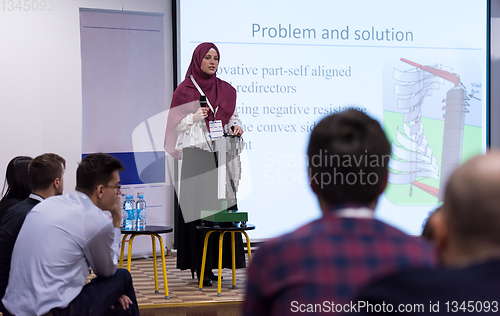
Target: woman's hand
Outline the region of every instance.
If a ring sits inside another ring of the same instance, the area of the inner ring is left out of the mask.
[[[205,119],[208,115],[208,112],[209,108],[205,107],[200,107],[193,115],[193,123],[196,123],[200,121]]]
[[[232,129],[232,134],[237,136],[241,136],[243,133],[244,132],[242,127],[241,127],[237,125],[233,125],[234,129]]]

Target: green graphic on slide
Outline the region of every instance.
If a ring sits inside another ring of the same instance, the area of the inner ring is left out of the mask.
[[[438,197],[428,193],[412,184],[389,184],[385,192],[387,198],[393,203],[399,205],[438,205]],[[424,127],[426,136],[428,134],[428,146],[432,148],[433,154],[436,157],[437,165],[441,166],[444,126],[444,120],[433,119],[422,117],[421,122]],[[461,161],[463,163],[472,157],[482,153],[482,132],[480,127],[468,125],[464,125]],[[384,111],[383,127],[390,142],[400,147],[400,145],[397,139],[397,129],[402,130],[403,118],[403,113],[398,113],[390,111]],[[415,180],[434,189],[439,189],[440,181],[435,179],[422,177]],[[391,173],[399,173],[390,168],[388,168]],[[398,160],[393,154],[390,158]],[[441,171],[438,175],[441,176]]]
[[[481,86],[480,71],[475,63],[465,59],[446,59],[447,65],[437,62],[443,58],[433,57],[431,60],[419,57],[419,62],[403,58],[386,63],[384,70],[384,128],[392,144],[391,158],[389,164],[389,175],[386,196],[393,203],[399,205],[436,205],[443,201],[446,185],[453,172],[464,162],[473,156],[482,153],[482,118],[480,91]]]

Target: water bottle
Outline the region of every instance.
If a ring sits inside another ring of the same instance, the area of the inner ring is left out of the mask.
[[[135,204],[133,199],[133,195],[126,195],[126,199],[123,204],[123,229],[126,230],[133,230],[136,226],[136,219]]]
[[[138,198],[138,199],[136,203],[137,221],[137,229],[140,230],[144,230],[146,226],[146,203],[144,199],[144,195],[139,193]]]

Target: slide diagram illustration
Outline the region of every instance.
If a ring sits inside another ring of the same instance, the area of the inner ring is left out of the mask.
[[[397,113],[386,111],[384,121],[387,133],[392,140],[392,153],[389,165],[389,184],[404,187],[404,191],[399,191],[399,197],[388,195],[389,200],[396,204],[424,204],[432,203],[437,204],[443,200],[445,185],[452,173],[462,163],[465,118],[468,113],[469,101],[473,95],[467,95],[467,91],[458,74],[452,72],[452,69],[441,65],[425,66],[401,57],[401,62],[413,67],[403,71],[397,69],[393,70],[394,85],[393,92],[397,97]],[[451,86],[446,93],[445,98],[438,101],[431,97],[435,91]],[[431,108],[434,115],[430,118],[422,115],[427,108]],[[418,195],[414,187],[419,189]],[[422,197],[426,195],[432,199]],[[388,127],[393,130],[387,131]]]

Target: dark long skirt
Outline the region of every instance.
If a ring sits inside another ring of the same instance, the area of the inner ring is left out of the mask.
[[[184,148],[183,153],[183,160],[181,173],[180,196],[179,201],[180,207],[176,209],[175,223],[174,227],[177,252],[177,268],[182,270],[187,269],[194,271],[201,269],[204,239],[206,234],[195,227],[201,225],[200,219],[189,221],[194,217],[199,218],[200,210],[221,210],[221,200],[217,200],[217,174],[214,154],[197,148]],[[218,267],[218,233],[212,233],[209,238],[205,272]],[[235,233],[235,248],[236,268],[245,268],[245,258],[241,233]],[[232,264],[231,255],[231,235],[226,233],[224,236],[222,268],[231,268]],[[190,222],[185,223],[184,217]]]

